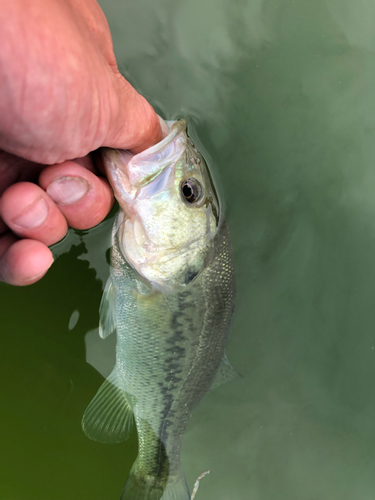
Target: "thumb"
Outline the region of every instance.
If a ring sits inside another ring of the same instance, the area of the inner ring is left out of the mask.
[[[154,110],[144,97],[140,95],[120,73],[116,71],[115,78],[116,78],[115,85],[117,91],[118,105],[114,108],[117,110],[115,115],[109,125],[108,133],[103,146],[121,149],[126,149],[136,154],[161,141],[163,136],[159,118]]]

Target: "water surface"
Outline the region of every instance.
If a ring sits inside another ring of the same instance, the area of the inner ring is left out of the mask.
[[[219,180],[235,249],[238,279],[238,302],[227,356],[243,377],[208,394],[191,419],[184,443],[183,462],[190,486],[204,469],[212,472],[202,481],[196,500],[373,500],[375,488],[375,14],[373,0],[188,0],[141,0],[125,2],[102,0],[101,4],[109,20],[120,68],[165,118],[187,117],[191,134],[204,153]],[[89,232],[73,232],[55,248],[56,264],[40,283],[21,289],[1,284],[1,413],[0,489],[3,500],[118,499],[137,450],[135,433],[125,444],[106,446],[89,441],[80,430],[81,417],[103,378],[86,360],[87,338],[95,338],[103,283],[109,273],[106,259],[112,218]],[[103,347],[104,354],[94,346],[90,361],[106,366],[111,363],[110,346]]]

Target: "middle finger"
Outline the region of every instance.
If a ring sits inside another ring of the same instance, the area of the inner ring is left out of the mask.
[[[65,235],[68,228],[66,219],[56,205],[44,190],[35,184],[27,182],[19,182],[8,188],[3,194],[0,201],[2,219],[9,229],[19,236],[25,238],[35,239],[49,246],[61,240]]]

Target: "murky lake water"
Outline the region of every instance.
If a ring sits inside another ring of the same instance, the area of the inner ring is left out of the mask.
[[[188,118],[190,133],[219,177],[235,250],[238,280],[238,302],[227,352],[230,361],[243,376],[207,395],[191,419],[184,442],[183,463],[190,487],[201,472],[211,468],[211,474],[202,481],[196,500],[373,500],[375,496],[375,3],[371,0],[173,0],[102,0],[101,4],[109,20],[120,68],[165,118]],[[102,377],[86,360],[86,340],[95,338],[102,287],[108,273],[106,258],[113,217],[92,231],[72,233],[54,249],[58,260],[42,282],[23,289],[0,284],[1,316],[0,484],[2,500],[118,500],[137,450],[136,434],[121,445],[100,445],[85,438],[80,425],[82,414],[102,382]],[[91,342],[90,360],[106,369],[111,360],[110,345],[103,348],[104,355]]]

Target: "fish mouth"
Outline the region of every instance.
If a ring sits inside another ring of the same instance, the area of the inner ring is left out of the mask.
[[[138,154],[133,154],[126,150],[107,148],[101,148],[102,161],[104,166],[107,177],[113,189],[116,198],[125,212],[130,211],[129,203],[136,198],[139,193],[140,188],[150,183],[163,172],[165,168],[175,163],[181,156],[185,150],[187,138],[187,124],[185,118],[175,122],[169,122],[165,124],[164,131],[167,126],[170,131],[168,135],[161,141],[155,145]]]
[[[138,162],[147,161],[148,157],[158,153],[162,150],[180,133],[187,135],[187,123],[185,119],[181,119],[177,121],[169,121],[163,122],[166,126],[168,128],[169,132],[163,140],[138,154],[134,155],[134,157]]]

